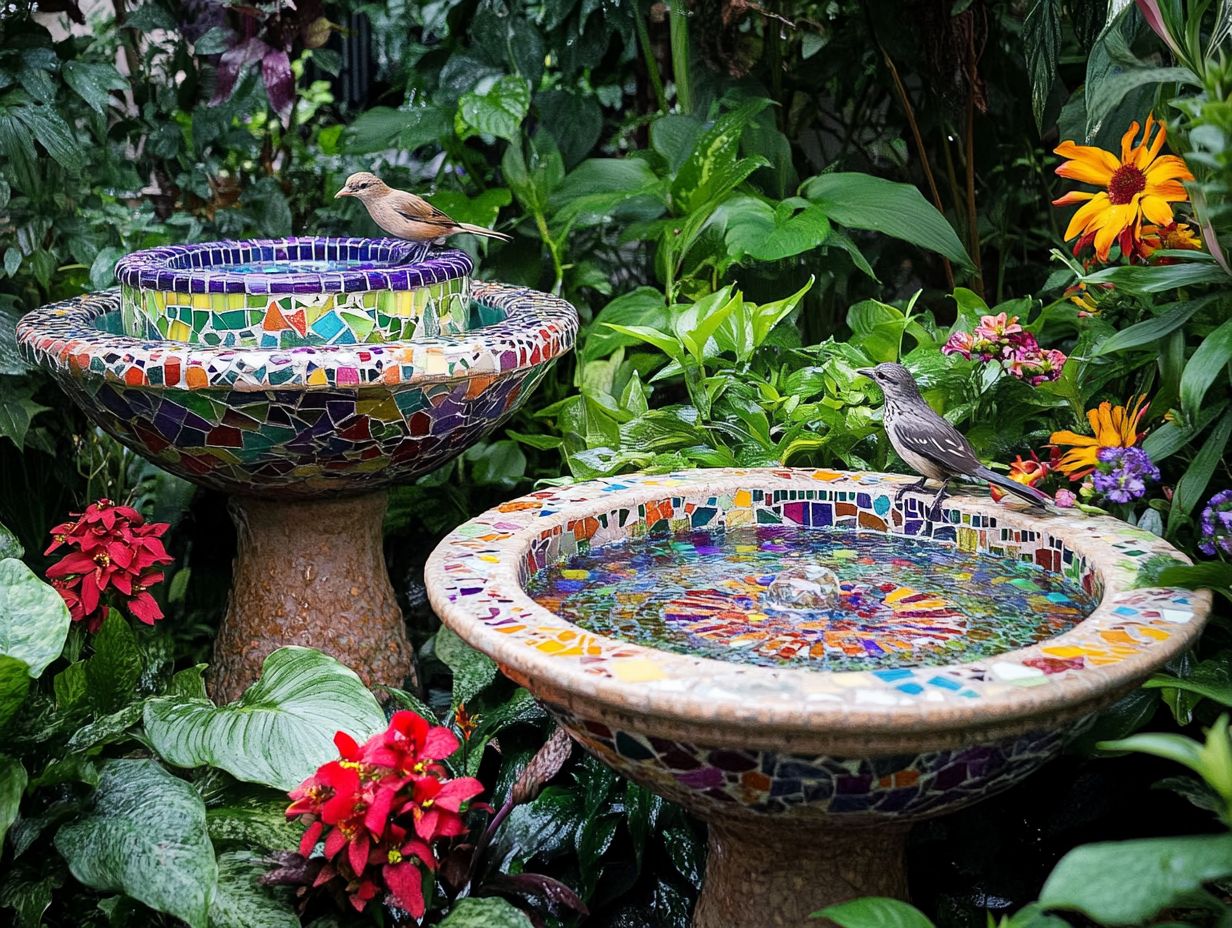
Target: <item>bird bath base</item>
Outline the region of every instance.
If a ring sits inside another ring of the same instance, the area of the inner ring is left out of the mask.
[[[757,925],[766,928],[794,928],[823,924],[809,918],[812,913],[831,905],[868,895],[906,899],[905,847],[909,826],[900,822],[865,828],[799,828],[771,819],[712,822],[709,829],[708,856],[703,890],[694,911],[693,928],[726,928]]]
[[[258,678],[265,656],[283,645],[299,645],[323,650],[357,672],[367,685],[414,686],[412,655],[403,617],[386,571],[381,532],[387,499],[384,491],[344,498],[309,501],[291,501],[233,497],[228,508],[238,529],[238,547],[228,608],[217,637],[208,682],[211,695],[219,704],[239,698],[245,688]]]

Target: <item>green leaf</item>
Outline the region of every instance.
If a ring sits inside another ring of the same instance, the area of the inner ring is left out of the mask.
[[[20,760],[0,753],[0,846],[2,846],[8,830],[17,819],[22,797],[28,781],[27,773]]]
[[[216,889],[210,905],[208,921],[210,928],[300,928],[300,920],[287,901],[275,895],[271,889],[259,884],[258,879],[270,868],[260,856],[249,851],[233,851],[219,855],[217,861],[218,872]]]
[[[1045,908],[1077,911],[1105,926],[1135,925],[1147,922],[1160,912],[1186,901],[1206,883],[1232,875],[1232,835],[1176,837],[1092,844],[1079,847],[1064,856],[1048,878],[1041,892],[1039,901]]]
[[[1227,707],[1232,707],[1232,684],[1215,684],[1203,681],[1177,677],[1161,674],[1151,678],[1142,685],[1146,689],[1177,689],[1211,699]]]
[[[108,744],[121,739],[129,729],[141,720],[143,704],[136,700],[115,712],[98,718],[74,731],[67,745],[69,751],[85,751],[98,746]]]
[[[526,80],[518,76],[506,75],[495,80],[482,91],[476,90],[463,94],[459,100],[454,126],[462,139],[479,133],[493,136],[513,142],[519,138],[522,124],[528,114],[531,98],[530,87]]]
[[[297,847],[304,830],[301,824],[287,819],[285,813],[288,803],[285,798],[270,798],[268,793],[246,792],[237,796],[229,790],[226,805],[210,807],[207,811],[207,827],[211,840],[217,845],[237,845],[244,848],[259,848],[272,851]]]
[[[394,149],[410,152],[430,144],[436,144],[450,133],[452,128],[448,112],[438,107],[420,107],[407,110],[397,110],[387,107],[374,107],[359,114],[347,129],[343,137],[343,149],[350,154],[363,154]]]
[[[142,671],[142,661],[136,638],[128,621],[117,610],[111,609],[100,630],[92,640],[94,654],[86,663],[85,668],[87,693],[92,706],[99,713],[113,713],[132,700]]]
[[[1188,419],[1196,416],[1207,392],[1216,379],[1222,376],[1225,380],[1225,389],[1228,385],[1226,370],[1229,362],[1232,358],[1232,318],[1229,318],[1208,335],[1194,352],[1186,365],[1181,379],[1180,394],[1182,409]]]
[[[50,663],[61,655],[71,620],[67,607],[57,591],[39,578],[22,562],[13,558],[0,559],[0,654],[16,658],[26,663],[30,677],[38,678]]]
[[[1165,586],[1173,586],[1188,589],[1232,589],[1232,564],[1224,562],[1206,562],[1195,564],[1184,564],[1178,563],[1174,566],[1165,567],[1152,579],[1152,585]]]
[[[581,340],[581,352],[584,362],[606,357],[621,347],[639,343],[641,339],[621,333],[609,327],[608,323],[619,325],[644,325],[657,330],[666,329],[670,324],[664,294],[655,288],[643,286],[615,298],[601,310],[585,338]]]
[[[72,173],[80,171],[85,166],[85,155],[79,134],[74,131],[51,106],[33,105],[12,106],[8,111],[48,153],[55,160],[66,170]]]
[[[1043,134],[1044,110],[1056,78],[1057,65],[1061,39],[1060,4],[1057,0],[1035,0],[1023,22],[1023,41],[1025,46],[1027,67],[1031,82],[1032,109],[1037,129]]]
[[[595,225],[618,219],[651,219],[661,215],[665,209],[662,197],[665,183],[657,177],[643,158],[596,158],[585,160],[566,176],[552,194],[551,205],[555,212],[553,223],[564,225],[575,223],[581,226]]]
[[[1232,434],[1232,411],[1226,412],[1209,434],[1206,441],[1176,485],[1168,518],[1167,531],[1170,536],[1182,516],[1191,513],[1199,503],[1216,468],[1222,460],[1225,449]]]
[[[525,455],[515,441],[503,439],[498,441],[481,443],[474,446],[465,453],[464,460],[470,467],[470,475],[476,485],[483,486],[497,486],[511,489],[526,475],[527,461]]]
[[[1142,266],[1119,266],[1106,268],[1082,278],[1083,282],[1090,284],[1112,283],[1116,288],[1133,295],[1145,295],[1213,283],[1227,283],[1227,274],[1213,262],[1198,260],[1168,265]]]
[[[504,900],[496,897],[468,897],[460,900],[454,905],[449,914],[440,924],[440,928],[533,928],[532,922],[523,912]]]
[[[16,535],[9,530],[6,526],[0,523],[0,559],[15,558],[20,559],[24,553],[24,549]]]
[[[452,703],[455,707],[470,701],[496,678],[497,666],[490,658],[469,646],[448,627],[442,627],[435,637],[435,652],[437,657],[450,668],[453,675]]]
[[[68,60],[63,63],[62,73],[66,83],[93,109],[100,114],[105,112],[111,100],[110,91],[125,91],[129,84],[112,65],[101,62],[88,62],[77,60]]]
[[[1210,297],[1201,299],[1172,304],[1172,309],[1168,312],[1120,330],[1098,343],[1093,353],[1097,357],[1148,345],[1152,346],[1159,340],[1184,325],[1192,315],[1210,302]]]
[[[839,172],[819,175],[806,181],[801,189],[802,195],[819,205],[831,221],[848,227],[875,231],[898,238],[939,254],[965,269],[971,269],[972,265],[960,240],[945,217],[912,185],[897,183],[865,174]]]
[[[637,325],[628,326],[611,323],[603,323],[611,330],[630,337],[635,340],[650,344],[662,351],[675,360],[679,360],[683,355],[683,346],[678,339],[666,333],[647,326]]]
[[[206,700],[172,697],[149,700],[145,706],[144,723],[152,748],[171,765],[188,768],[207,765],[223,769],[242,781],[260,783],[286,792],[300,784],[322,764],[338,756],[332,740],[337,731],[344,731],[361,742],[386,726],[380,706],[355,673],[327,655],[309,648],[285,647],[271,653],[264,662],[261,677],[237,701],[220,708]]]
[[[30,685],[30,678],[27,665],[19,659],[6,655],[0,655],[0,730],[4,727],[20,709],[27,696]]]
[[[650,123],[649,135],[651,147],[664,158],[671,173],[676,174],[694,148],[704,125],[695,117],[686,114],[672,113],[660,116]]]
[[[764,261],[774,261],[800,254],[824,243],[829,236],[830,226],[824,210],[800,198],[785,200],[775,208],[765,201],[752,197],[736,197],[722,204],[714,216],[724,227],[724,239],[729,255],[737,260],[748,257]]]
[[[702,133],[677,173],[671,188],[671,198],[677,212],[682,215],[694,211],[725,189],[730,189],[736,185],[728,183],[738,159],[739,143],[745,129],[756,115],[772,102],[765,99],[752,99],[744,102],[734,110],[720,117],[710,129]],[[756,161],[758,166],[765,162],[763,158],[743,160]]]
[[[932,922],[916,908],[899,900],[882,897],[867,897],[831,906],[813,914],[812,918],[826,918],[843,928],[932,928]]]
[[[181,919],[194,928],[206,928],[209,899],[217,880],[217,867],[206,829],[206,810],[198,793],[187,783],[171,775],[151,759],[113,760],[105,766],[90,812],[59,829],[54,844],[78,881],[98,891],[123,893],[158,911]]]

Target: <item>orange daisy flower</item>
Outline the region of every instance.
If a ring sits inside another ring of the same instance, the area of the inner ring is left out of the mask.
[[[1069,430],[1053,431],[1049,442],[1054,446],[1069,446],[1057,465],[1057,469],[1074,480],[1079,480],[1091,473],[1099,464],[1098,453],[1103,448],[1126,448],[1135,446],[1145,433],[1138,430],[1140,422],[1148,408],[1145,395],[1139,395],[1132,407],[1114,406],[1108,402],[1101,403],[1097,409],[1088,410],[1086,415],[1095,436],[1081,435]]]
[[[1160,154],[1166,138],[1166,129],[1149,115],[1140,144],[1133,144],[1141,126],[1134,121],[1122,138],[1120,158],[1100,148],[1079,145],[1067,139],[1054,152],[1068,159],[1055,169],[1058,175],[1103,188],[1098,192],[1073,191],[1052,202],[1056,206],[1084,203],[1073,216],[1065,233],[1065,241],[1079,237],[1075,251],[1092,241],[1099,261],[1106,261],[1112,244],[1120,238],[1123,253],[1130,255],[1139,236],[1144,218],[1157,226],[1167,226],[1175,220],[1169,203],[1188,199],[1182,181],[1194,178],[1180,157]],[[1154,128],[1159,131],[1151,138]]]
[[[1202,250],[1203,246],[1201,239],[1192,227],[1185,223],[1173,223],[1166,226],[1144,225],[1141,230],[1141,239],[1139,243],[1139,251],[1143,258],[1149,258],[1156,250]],[[1158,262],[1162,264],[1175,263],[1176,259],[1162,258]]]

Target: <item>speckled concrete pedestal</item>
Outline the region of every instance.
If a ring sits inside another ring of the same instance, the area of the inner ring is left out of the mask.
[[[703,891],[694,912],[693,928],[731,928],[735,926],[759,926],[763,928],[803,928],[828,924],[810,918],[812,913],[831,905],[868,895],[906,899],[905,846],[909,825],[896,823],[866,828],[788,828],[772,819],[714,822],[710,824],[707,867]]]
[[[235,700],[258,677],[266,655],[283,646],[296,645],[320,649],[356,671],[367,685],[384,684],[399,687],[415,684],[412,651],[384,560],[381,531],[387,496],[383,491],[344,499],[294,502],[235,497],[228,506],[238,530],[238,546],[228,610],[219,631],[207,680],[211,696],[219,703]]]

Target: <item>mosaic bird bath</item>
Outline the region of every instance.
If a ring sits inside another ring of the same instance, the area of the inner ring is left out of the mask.
[[[693,811],[710,824],[708,871],[694,918],[697,928],[805,926],[812,911],[859,895],[905,896],[904,845],[910,822],[966,806],[1016,783],[1058,752],[1091,717],[1193,643],[1210,609],[1209,593],[1133,587],[1139,565],[1153,555],[1176,553],[1160,539],[1111,518],[1033,515],[983,498],[957,497],[946,502],[941,522],[925,519],[926,495],[893,496],[910,477],[788,469],[703,471],[606,479],[537,492],[490,511],[455,530],[435,551],[426,568],[431,602],[446,624],[533,693],[585,749],[626,776]]]
[[[575,309],[558,298],[521,288],[470,281],[471,261],[464,253],[393,240],[295,238],[157,248],[129,255],[116,266],[121,288],[34,310],[17,325],[18,342],[26,356],[47,370],[95,423],[127,446],[174,474],[231,495],[230,509],[240,534],[229,607],[216,641],[209,688],[218,700],[234,699],[258,674],[265,655],[284,644],[308,645],[332,653],[372,683],[403,684],[412,671],[410,646],[384,563],[381,536],[386,487],[436,468],[477,442],[517,409],[557,357],[571,348],[578,327]]]

